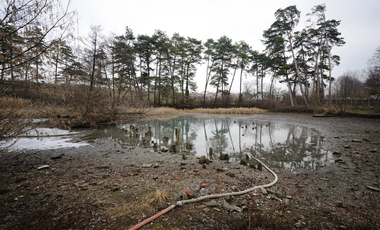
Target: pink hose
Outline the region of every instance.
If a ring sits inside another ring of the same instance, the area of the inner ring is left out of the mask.
[[[134,230],[139,228],[143,226],[151,221],[152,221],[158,217],[166,213],[175,207],[175,205],[172,205],[162,211],[149,218],[138,224],[129,229],[130,230]]]

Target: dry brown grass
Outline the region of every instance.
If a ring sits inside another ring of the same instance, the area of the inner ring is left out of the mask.
[[[154,115],[176,115],[186,113],[200,113],[221,114],[255,114],[262,113],[266,112],[266,110],[255,108],[226,108],[206,109],[200,108],[196,109],[186,110],[180,110],[172,108],[165,107],[162,107],[158,108],[154,108],[149,111],[143,115],[151,116]]]
[[[154,204],[162,204],[168,201],[170,196],[170,194],[165,190],[163,190],[159,189],[155,191],[148,195],[149,203]]]
[[[178,110],[173,108],[165,107],[162,107],[158,108],[154,108],[150,109],[147,113],[143,114],[149,116],[156,115],[176,115],[184,113],[184,111],[182,110]]]
[[[255,108],[224,108],[208,109],[204,109],[201,108],[197,109],[188,110],[185,112],[194,113],[201,113],[220,114],[254,114],[265,113],[266,111],[266,110]]]

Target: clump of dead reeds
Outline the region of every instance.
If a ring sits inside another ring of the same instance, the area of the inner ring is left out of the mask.
[[[155,115],[175,115],[183,113],[184,111],[172,108],[166,107],[161,107],[159,108],[153,108],[149,110],[149,111],[144,114],[148,116]]]
[[[152,204],[163,204],[169,200],[169,196],[170,196],[168,191],[167,190],[163,190],[159,189],[155,191],[148,195],[149,203]]]
[[[201,113],[220,114],[257,114],[266,112],[267,111],[262,109],[256,108],[225,108],[207,109],[200,108],[196,109],[189,110],[186,112],[193,113]]]

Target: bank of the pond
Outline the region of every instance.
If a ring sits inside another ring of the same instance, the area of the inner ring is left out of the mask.
[[[199,164],[199,159],[190,155],[185,160],[181,154],[159,153],[131,146],[124,148],[117,143],[107,141],[95,140],[88,146],[53,150],[25,151],[12,153],[2,156],[0,169],[2,181],[0,185],[0,229],[123,229],[128,228],[174,203],[178,199],[186,199],[208,194],[243,190],[249,187],[270,182],[273,178],[269,172],[255,170],[245,165],[217,160],[204,164]],[[346,118],[315,118],[305,115],[274,114],[267,113],[253,115],[243,119],[258,119],[267,121],[292,123],[318,129],[325,138],[327,148],[335,153],[336,163],[330,167],[321,167],[314,171],[301,170],[290,172],[283,169],[274,169],[279,177],[279,182],[266,191],[257,191],[243,196],[223,198],[183,206],[173,210],[144,227],[144,229],[244,229],[260,227],[270,229],[340,229],[379,229],[380,217],[378,211],[380,207],[379,176],[380,121],[376,119]]]

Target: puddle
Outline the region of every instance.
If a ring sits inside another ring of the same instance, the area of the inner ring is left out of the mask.
[[[228,153],[230,157],[230,161],[238,162],[247,155],[256,157],[261,159],[272,167],[292,169],[302,168],[307,169],[314,169],[317,167],[328,166],[335,162],[331,152],[323,149],[323,140],[320,134],[317,130],[306,127],[290,125],[285,123],[270,123],[252,119],[252,117],[245,117],[210,115],[186,115],[172,118],[159,117],[145,118],[140,120],[101,130],[96,131],[85,137],[85,141],[112,141],[125,147],[128,146],[153,147],[157,142],[157,150],[160,151],[163,147],[169,150],[174,145],[177,152],[181,152],[185,151],[189,154],[197,156],[207,156],[212,159],[219,159],[220,153]],[[210,147],[213,147],[213,154],[210,156]],[[131,132],[132,125],[138,129]],[[176,129],[179,129],[178,140],[176,134]]]

